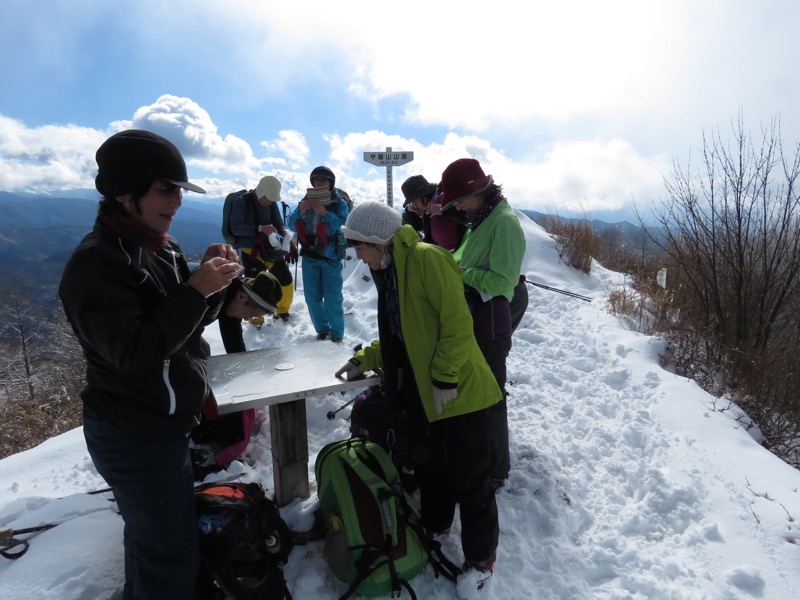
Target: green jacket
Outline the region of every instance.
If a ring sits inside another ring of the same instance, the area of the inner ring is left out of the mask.
[[[420,396],[429,422],[482,410],[499,402],[503,396],[475,340],[472,320],[464,295],[459,268],[449,252],[440,247],[422,242],[411,226],[407,225],[400,229],[393,239],[393,264],[397,271],[400,317],[402,334]],[[358,352],[354,358],[362,372],[382,367],[383,362],[380,350],[380,341],[376,340]],[[434,410],[432,383],[433,379],[446,383],[457,383],[458,393],[456,399],[446,404],[439,415]]]
[[[454,255],[461,269],[464,283],[489,296],[504,296],[511,301],[515,287],[518,283],[526,247],[526,240],[518,219],[514,211],[505,199],[499,203],[476,229],[468,231],[461,246]]]

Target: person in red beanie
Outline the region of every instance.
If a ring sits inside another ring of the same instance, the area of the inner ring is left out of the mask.
[[[222,292],[242,271],[233,247],[223,244],[211,244],[197,269],[192,272],[180,248],[168,232],[181,205],[183,189],[205,193],[202,188],[188,181],[185,162],[177,148],[164,137],[142,130],[127,130],[109,137],[96,152],[98,171],[95,184],[102,197],[93,229],[78,245],[67,262],[58,290],[64,311],[86,359],[86,386],[82,392],[85,445],[98,472],[110,486],[124,524],[125,578],[122,600],[190,600],[194,592],[200,559],[188,433],[198,424],[198,416],[209,393],[206,363],[211,349],[202,336],[204,326],[216,319],[223,300]]]
[[[511,306],[516,286],[525,284],[520,281],[520,271],[526,247],[525,237],[517,217],[503,195],[501,186],[494,183],[492,176],[485,174],[478,161],[470,158],[455,160],[444,171],[441,178],[442,204],[445,209],[453,207],[465,214],[469,229],[462,245],[454,255],[461,269],[465,292],[472,316],[475,336],[504,396],[502,401],[489,409],[492,455],[492,478],[495,488],[499,488],[509,476],[510,466],[507,413],[506,360],[511,347],[511,338],[514,328]]]

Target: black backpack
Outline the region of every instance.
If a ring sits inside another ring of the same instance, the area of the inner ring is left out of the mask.
[[[230,231],[230,217],[232,209],[233,201],[236,197],[246,194],[248,190],[244,189],[228,194],[224,200],[221,230],[222,235],[225,242],[235,247],[238,247],[238,238]],[[246,206],[246,211],[250,209],[250,202]]]
[[[344,201],[348,208],[348,212],[352,212],[354,204],[352,200],[347,192],[339,188],[334,187],[335,195]]]
[[[283,568],[293,547],[291,531],[281,517],[277,505],[267,497],[262,486],[256,483],[220,482],[204,484],[195,488],[195,506],[202,562],[198,586],[208,586],[205,597],[213,597],[221,591],[234,600],[292,600],[283,575]]]
[[[414,474],[414,467],[409,448],[407,415],[404,411],[390,409],[383,390],[383,386],[379,384],[368,388],[355,397],[349,419],[351,435],[367,439],[380,445],[390,456],[398,471],[403,485],[407,492],[411,493],[418,487]]]

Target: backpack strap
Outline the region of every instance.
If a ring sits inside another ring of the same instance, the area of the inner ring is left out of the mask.
[[[370,473],[387,487],[395,501],[395,505],[400,505],[401,511],[394,510],[391,518],[396,520],[400,514],[408,526],[415,532],[427,554],[436,577],[442,576],[455,583],[461,571],[452,561],[447,558],[441,548],[441,544],[432,537],[422,526],[420,515],[411,504],[399,479],[390,482],[386,474],[389,465],[384,464],[384,456],[365,451],[358,454],[363,464],[363,470]],[[410,589],[410,585],[397,578],[393,562],[389,560],[392,579],[393,591],[397,580]],[[361,473],[363,480],[369,484],[368,477]],[[394,536],[398,530],[395,520]],[[390,461],[391,468],[394,467],[387,455],[386,460]],[[380,494],[375,495],[382,501]],[[363,438],[355,438],[364,442]],[[369,572],[363,576],[369,576]]]
[[[398,500],[403,505],[409,527],[416,533],[428,555],[429,562],[434,570],[435,577],[442,576],[456,584],[458,576],[461,572],[461,569],[448,559],[441,547],[441,543],[434,539],[423,527],[419,515],[408,502],[402,491]]]
[[[391,598],[399,598],[404,587],[407,590],[411,600],[417,600],[416,594],[410,584],[399,576],[397,572],[393,561],[388,555],[385,550],[372,546],[363,552],[359,559],[354,565],[357,575],[353,582],[345,593],[340,596],[338,600],[346,600],[353,595],[364,580],[372,573],[383,566],[387,564],[390,572],[392,588]],[[384,557],[383,561],[377,560]]]

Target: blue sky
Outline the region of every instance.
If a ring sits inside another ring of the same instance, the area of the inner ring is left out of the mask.
[[[242,187],[251,187],[266,173],[281,178],[288,201],[302,198],[310,169],[319,164],[329,165],[355,200],[386,198],[387,170],[363,163],[363,152],[388,148],[414,152],[414,162],[392,169],[394,201],[401,200],[400,183],[417,172],[436,182],[451,160],[473,156],[503,185],[511,203],[522,208],[599,216],[630,212],[633,203],[643,209],[665,197],[664,179],[676,163],[698,169],[703,133],[718,128],[726,138],[739,114],[756,139],[773,118],[780,117],[782,138],[791,149],[800,139],[800,82],[793,71],[800,55],[795,41],[800,5],[792,0],[609,0],[456,2],[407,0],[401,3],[225,0],[116,0],[4,0],[0,10],[0,191],[52,192],[93,187],[95,149],[109,135],[126,127],[149,128],[175,141],[187,159],[190,175],[217,197]]]

